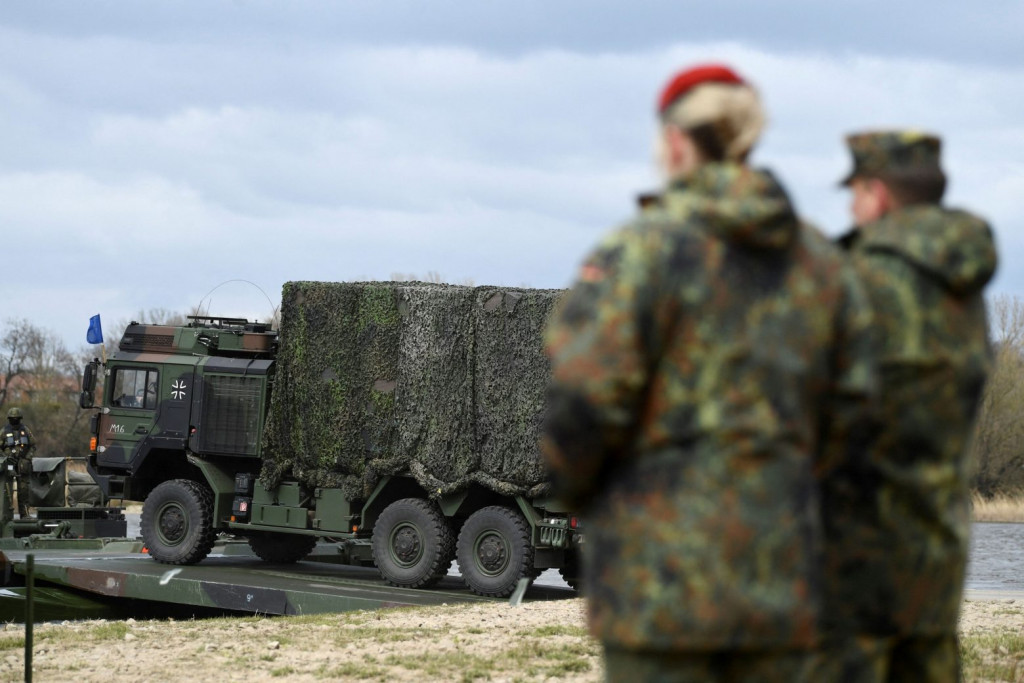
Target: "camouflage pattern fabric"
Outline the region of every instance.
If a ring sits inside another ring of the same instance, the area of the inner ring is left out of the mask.
[[[6,454],[13,455],[27,453],[34,449],[36,443],[33,435],[30,429],[22,422],[16,425],[12,424],[8,421],[0,430],[0,448]],[[20,446],[22,437],[27,438],[27,446]]]
[[[18,480],[18,501],[19,515],[24,518],[27,514],[28,508],[21,495],[22,481],[26,481],[25,488],[31,475],[31,454],[35,446],[35,440],[29,428],[22,421],[15,425],[8,421],[0,430],[0,449],[5,459],[9,458],[15,464]],[[8,491],[8,501],[13,495],[13,491]],[[12,482],[8,481],[4,484],[10,488]]]
[[[0,430],[0,451],[6,457],[12,459],[20,476],[31,476],[31,455],[34,450],[36,443],[31,431],[23,422],[16,425],[6,422]]]
[[[974,418],[991,360],[982,290],[995,271],[996,253],[991,231],[984,221],[966,213],[927,204],[898,210],[856,232],[850,239],[852,259],[871,299],[883,340],[879,366],[881,386],[877,417],[882,429],[868,459],[849,459],[823,472],[824,519],[827,533],[827,615],[830,631],[842,635],[951,634],[955,632],[968,552],[969,504],[967,453]]]
[[[847,185],[856,177],[882,177],[897,178],[913,176],[932,176],[941,175],[940,158],[941,142],[938,137],[925,133],[913,131],[881,131],[850,135],[845,139],[853,157],[854,168],[842,184]]]
[[[562,291],[401,282],[338,283],[288,282],[283,289],[280,345],[275,362],[276,374],[263,441],[261,479],[266,486],[292,475],[307,487],[342,487],[349,499],[366,499],[383,476],[409,472],[432,497],[465,490],[475,483],[506,496],[540,496],[548,492],[547,474],[537,447],[545,406],[549,369],[542,345],[543,326]]]
[[[584,262],[578,281],[557,307],[545,337],[554,372],[542,447],[558,494],[570,504],[587,508],[585,569],[592,633],[612,647],[660,650],[808,647],[815,641],[820,587],[820,530],[813,462],[827,429],[842,433],[860,420],[874,379],[869,341],[870,313],[863,293],[839,252],[813,229],[801,226],[783,189],[769,173],[723,162],[702,167],[688,183],[670,186],[660,211],[647,211],[606,239]]]
[[[884,637],[862,636],[846,639],[841,643],[824,649],[820,656],[814,657],[809,667],[808,680],[836,683],[956,683],[962,679],[958,637],[954,633],[938,636]]]
[[[634,683],[641,680],[647,683],[716,683],[722,681],[733,683],[798,683],[807,679],[808,672],[813,664],[812,656],[803,650],[759,651],[747,652],[687,653],[641,652],[613,649],[605,649],[605,680],[611,683]]]

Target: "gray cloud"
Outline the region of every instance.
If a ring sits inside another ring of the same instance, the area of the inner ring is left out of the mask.
[[[32,272],[9,286],[7,315],[28,316],[78,343],[93,312],[112,322],[141,308],[186,309],[221,282],[241,277],[261,285],[273,298],[288,279],[342,280],[437,271],[453,279],[512,285],[562,286],[597,236],[631,212],[632,194],[655,183],[650,161],[653,95],[675,67],[698,60],[727,59],[759,83],[771,110],[771,125],[755,160],[777,167],[806,214],[834,234],[846,224],[846,198],[833,184],[848,166],[840,135],[846,129],[880,125],[915,125],[945,134],[953,202],[976,208],[994,220],[1007,258],[997,287],[1024,293],[1024,277],[1015,274],[1011,259],[1023,239],[1018,197],[1024,187],[1024,135],[1015,114],[1024,106],[1023,68],[916,57],[901,59],[814,50],[771,50],[737,41],[612,50],[534,49],[512,53],[466,46],[364,46],[322,40],[292,41],[285,26],[278,40],[241,38],[215,21],[198,33],[166,29],[158,41],[123,18],[106,32],[38,30],[27,14],[0,34],[0,226],[17,237]],[[214,313],[266,315],[263,294],[234,282],[213,294]]]
[[[1015,0],[992,0],[973,5],[947,0],[892,2],[888,0],[837,0],[831,3],[812,0],[726,0],[698,4],[664,0],[646,0],[627,4],[611,0],[521,0],[515,3],[467,3],[448,0],[426,3],[415,0],[337,0],[293,0],[283,3],[272,0],[171,0],[154,5],[120,0],[93,0],[88,3],[55,0],[45,3],[22,2],[3,9],[7,26],[63,37],[87,35],[141,36],[148,42],[187,43],[213,42],[243,44],[279,55],[301,50],[310,43],[409,44],[414,45],[459,44],[509,56],[553,48],[585,53],[622,52],[663,48],[676,43],[736,40],[767,50],[817,49],[836,53],[845,51],[866,52],[887,57],[923,57],[972,62],[1022,65],[1019,35],[1024,23],[1024,6]]]

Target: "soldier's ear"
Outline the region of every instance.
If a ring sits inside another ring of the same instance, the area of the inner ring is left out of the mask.
[[[889,187],[883,180],[876,178],[871,178],[869,182],[879,208],[880,214],[884,215],[898,208],[898,203],[893,193]]]
[[[690,173],[699,163],[699,152],[691,137],[685,131],[674,125],[668,124],[662,126],[662,162],[668,177],[673,178]]]
[[[665,125],[661,127],[663,161],[667,169],[671,170],[678,166],[683,152],[683,148],[681,139],[682,133],[677,127],[670,125]]]

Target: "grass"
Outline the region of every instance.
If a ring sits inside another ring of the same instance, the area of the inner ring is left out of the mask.
[[[37,630],[34,639],[36,644],[45,644],[49,647],[73,647],[79,644],[115,641],[124,641],[126,635],[133,631],[127,623],[118,621],[103,621],[95,624],[86,629],[76,630],[67,629]],[[24,633],[14,636],[0,636],[0,650],[20,648],[24,648]]]
[[[420,617],[407,626],[388,622],[389,611],[276,618],[246,617],[179,623],[175,626],[197,637],[204,631],[228,631],[241,635],[232,647],[222,645],[216,654],[201,649],[183,661],[210,662],[215,654],[220,666],[243,666],[243,662],[267,679],[286,680],[302,675],[318,680],[386,681],[406,677],[426,681],[441,680],[468,683],[498,679],[532,681],[578,677],[594,681],[600,673],[600,647],[580,624],[563,622],[510,628],[497,639],[490,628],[472,623],[453,630],[447,621],[436,619],[452,607],[410,609],[407,613]],[[1005,630],[961,635],[961,650],[965,681],[1024,681],[1024,633],[1012,619]],[[86,669],[82,677],[89,680],[96,671],[88,653],[104,649],[130,632],[137,634],[136,648],[159,641],[156,623],[95,622],[76,629],[43,627],[36,640],[50,651],[79,650],[81,657],[62,663],[64,673]],[[23,633],[0,634],[0,652],[23,649]],[[994,614],[1024,614],[1015,603],[994,606]],[[450,646],[434,650],[430,641],[445,636]],[[295,658],[295,650],[309,650],[310,658]],[[9,665],[4,674],[17,675],[17,665]],[[55,671],[39,671],[41,679]],[[274,629],[254,629],[272,624]],[[245,647],[255,639],[256,648]],[[282,644],[287,641],[293,643],[291,649]]]
[[[380,667],[366,662],[358,661],[347,661],[339,664],[331,668],[323,667],[316,672],[321,676],[329,679],[360,680],[367,680],[371,679],[382,680],[386,680],[386,669]]]
[[[961,654],[964,670],[964,680],[969,681],[979,680],[1016,682],[1024,680],[1024,633],[1004,632],[962,636],[961,642]]]
[[[1024,495],[1019,495],[998,494],[990,498],[986,498],[975,492],[972,496],[972,519],[976,522],[995,522],[1024,523]]]
[[[20,649],[23,650],[25,645],[25,639],[23,635],[19,635],[15,636],[11,635],[12,636],[4,636],[0,637],[0,652],[8,650],[16,650]]]
[[[579,624],[524,625],[495,632],[491,626],[466,618],[455,627],[447,617],[456,609],[477,609],[473,607],[431,607],[273,618],[259,617],[219,618],[202,621],[136,622],[97,621],[67,625],[43,625],[36,631],[36,643],[48,652],[74,653],[59,663],[62,672],[81,671],[81,680],[92,680],[97,673],[95,653],[105,651],[112,643],[128,652],[146,653],[150,648],[167,649],[164,627],[175,634],[176,650],[160,657],[179,660],[168,669],[172,677],[193,667],[216,662],[218,666],[247,668],[269,680],[288,680],[299,676],[322,680],[387,681],[397,678],[428,681],[441,680],[468,683],[498,679],[529,681],[600,675],[600,647]],[[23,633],[0,634],[0,651],[16,652],[24,646]],[[36,666],[41,679],[56,672],[57,660],[40,659]],[[0,658],[0,680],[13,680],[17,666]],[[516,611],[501,612],[502,621],[516,618]],[[493,622],[495,612],[484,612],[480,619]]]
[[[90,633],[91,640],[123,640],[125,636],[130,630],[126,622],[109,622],[96,627]]]
[[[276,668],[271,670],[269,674],[273,677],[284,677],[289,676],[297,672],[295,670],[292,666],[284,666],[286,667]]]
[[[407,656],[401,655],[390,655],[381,662],[385,665],[399,667],[425,675],[431,680],[454,680],[459,677],[463,680],[487,679],[495,666],[495,659],[487,656],[470,654],[463,652],[445,652],[443,653],[425,653]]]
[[[517,632],[520,637],[528,637],[545,638],[559,636],[565,636],[581,638],[585,638],[589,635],[586,628],[582,626],[570,625],[546,625],[548,626],[537,627],[531,630],[524,630]]]

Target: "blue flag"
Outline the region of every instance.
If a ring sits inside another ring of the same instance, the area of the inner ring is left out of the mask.
[[[89,327],[87,333],[87,342],[91,344],[102,344],[104,340],[102,331],[100,315],[98,314],[90,317]]]

